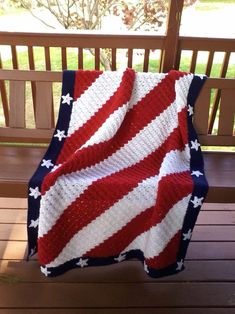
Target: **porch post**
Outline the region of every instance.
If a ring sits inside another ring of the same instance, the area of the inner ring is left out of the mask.
[[[167,72],[175,67],[175,63],[177,51],[178,42],[180,25],[181,20],[181,16],[183,8],[184,0],[169,0],[169,8],[166,35],[164,49],[162,53],[161,63],[160,70],[162,72]]]

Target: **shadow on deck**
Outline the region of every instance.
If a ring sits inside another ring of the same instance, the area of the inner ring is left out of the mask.
[[[151,279],[146,275],[140,262],[136,261],[130,261],[108,266],[72,270],[61,276],[52,279],[44,277],[41,273],[36,260],[28,262],[24,261],[26,249],[26,199],[5,199],[1,198],[0,204],[0,314],[41,313],[57,313],[108,314],[131,313],[184,314],[188,313],[193,314],[230,314],[235,313],[235,204],[205,204],[199,216],[187,255],[186,270],[177,275],[158,279]]]

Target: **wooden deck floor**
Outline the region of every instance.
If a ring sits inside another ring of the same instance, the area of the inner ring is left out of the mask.
[[[172,314],[235,314],[235,205],[215,204],[206,204],[200,214],[187,255],[186,270],[180,274],[165,278],[157,279],[151,279],[144,273],[140,262],[134,261],[125,262],[118,265],[83,269],[76,269],[68,272],[64,275],[53,279],[46,278],[41,274],[36,260],[28,262],[24,260],[26,249],[26,200],[20,199],[0,199],[0,314],[21,313],[29,314],[50,313],[60,314],[64,313],[101,314],[143,313]]]

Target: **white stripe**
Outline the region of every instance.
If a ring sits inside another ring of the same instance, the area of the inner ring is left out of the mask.
[[[147,208],[153,206],[156,200],[156,189],[158,176],[155,176],[142,181],[136,188],[109,209],[99,216],[75,235],[67,244],[59,255],[54,261],[47,265],[47,267],[55,267],[63,263],[68,260],[81,256],[109,237],[125,225],[138,214]]]
[[[94,144],[98,144],[102,142],[106,141],[112,138],[116,133],[120,127],[128,109],[129,105],[129,103],[128,103],[120,107],[111,114],[109,116],[106,120],[102,125],[94,134],[80,149],[81,149],[85,147],[90,146]]]
[[[116,110],[110,115],[98,130],[94,134],[80,149],[81,149],[90,145],[97,144],[101,143],[110,139],[113,137],[121,125],[127,112],[136,105],[155,87],[166,77],[166,74],[160,73],[136,73],[132,94],[129,102]]]
[[[155,205],[159,182],[163,176],[171,174],[171,170],[169,167],[167,171],[160,171],[161,175],[157,175],[144,180],[135,188],[116,203],[95,219],[76,234],[74,236],[68,243],[54,261],[47,265],[47,267],[55,267],[63,263],[67,260],[82,256],[87,252],[107,239],[121,229],[140,213],[146,209]],[[169,152],[165,157],[163,164],[167,164],[171,161],[176,161],[176,166],[173,173],[181,172],[189,170],[189,164],[186,162],[183,166],[178,160],[186,153],[177,150]],[[184,150],[188,150],[187,146]]]
[[[136,73],[135,80],[133,88],[133,90],[130,101],[130,109],[134,106],[142,99],[155,87],[167,76],[167,74],[161,73]]]
[[[105,160],[93,166],[71,174],[63,175],[57,179],[56,183],[42,197],[40,211],[39,234],[40,237],[48,232],[65,209],[78,197],[95,181],[109,175],[135,164],[147,156],[159,147],[178,125],[177,114],[183,108],[187,105],[183,103],[180,97],[180,103],[174,102],[164,111],[143,129],[131,140],[119,150]],[[175,83],[179,84],[180,80]]]
[[[169,242],[173,237],[182,227],[187,208],[188,203],[191,197],[191,194],[188,195],[174,205],[162,221],[155,226],[150,228],[149,230],[136,237],[133,242],[128,245],[122,253],[132,250],[139,249],[144,253],[145,258],[152,258],[158,256],[162,252]]]
[[[123,72],[116,72],[106,71],[101,74],[83,94],[79,97],[78,102],[76,100],[73,105],[70,122],[69,124],[68,135],[69,136],[77,130],[93,116],[110,98],[116,91],[120,85],[123,76]]]

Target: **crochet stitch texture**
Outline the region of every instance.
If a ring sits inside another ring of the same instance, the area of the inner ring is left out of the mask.
[[[177,71],[166,73],[136,73],[131,69],[127,69],[123,72],[81,71],[65,71],[63,75],[62,97],[58,121],[50,146],[29,183],[28,238],[30,257],[37,252],[42,272],[47,276],[56,276],[72,268],[116,263],[132,258],[138,258],[143,262],[145,271],[151,276],[158,277],[179,272],[184,268],[183,264],[187,249],[197,217],[208,188],[204,173],[202,156],[199,143],[192,123],[193,109],[196,98],[205,80],[205,77]]]

